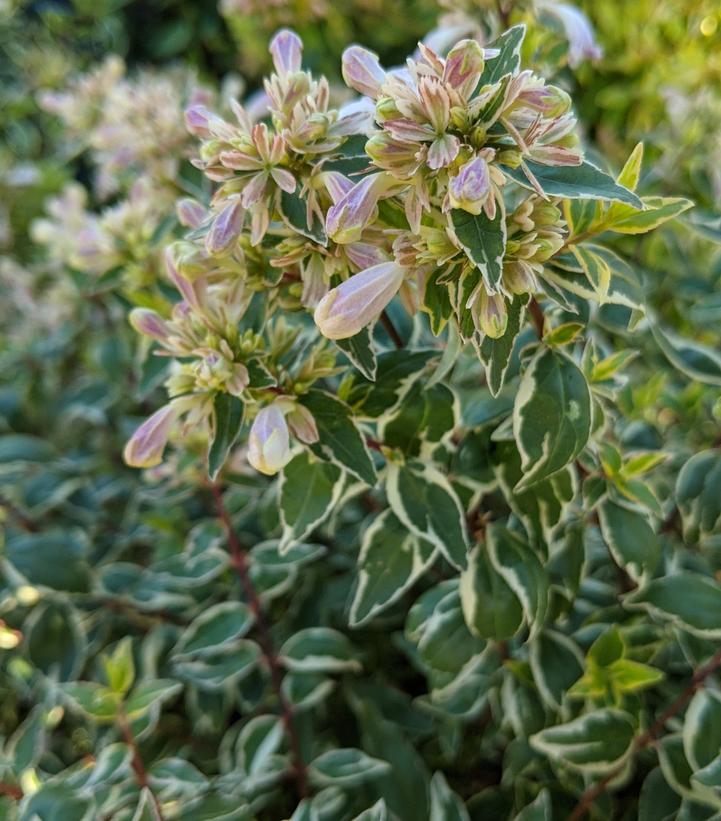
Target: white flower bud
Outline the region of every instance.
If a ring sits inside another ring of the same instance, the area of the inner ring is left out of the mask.
[[[272,404],[260,410],[256,417],[250,430],[248,446],[248,460],[252,467],[265,475],[274,475],[286,465],[290,458],[290,450],[289,431],[282,409],[276,404]]]

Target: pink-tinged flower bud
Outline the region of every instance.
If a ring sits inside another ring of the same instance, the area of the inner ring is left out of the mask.
[[[300,71],[301,66],[302,50],[303,46],[301,41],[297,34],[288,29],[281,29],[273,38],[270,44],[269,50],[273,58],[273,62],[277,73],[281,76]]]
[[[475,157],[463,165],[456,176],[450,180],[448,190],[449,200],[451,207],[463,210],[475,215],[480,214],[491,193],[491,183],[488,163],[481,157]]]
[[[205,248],[210,255],[224,255],[231,251],[242,231],[244,211],[239,200],[234,200],[227,205],[217,214],[205,239]]]
[[[300,441],[306,444],[315,444],[319,439],[319,434],[315,420],[311,412],[302,405],[296,404],[290,412],[286,415],[286,420],[292,434]]]
[[[344,50],[342,57],[342,76],[347,85],[362,94],[375,99],[380,95],[382,86],[386,79],[386,73],[380,65],[377,55],[359,46],[352,46]]]
[[[290,453],[289,430],[282,409],[276,404],[272,404],[260,410],[256,417],[250,430],[248,446],[248,461],[258,471],[267,475],[273,475],[282,469],[290,459]]]
[[[130,467],[147,468],[160,464],[162,457],[171,429],[179,414],[174,405],[170,404],[158,410],[139,427],[128,442],[124,450],[124,460]]]
[[[484,51],[476,40],[465,39],[457,43],[448,54],[444,65],[443,81],[452,87],[466,100],[472,95],[477,86],[484,68]]]
[[[194,229],[201,225],[205,218],[208,210],[198,201],[191,198],[183,198],[176,203],[176,212],[178,219],[183,226]]]
[[[207,139],[211,137],[210,124],[217,117],[208,108],[203,105],[194,105],[185,110],[185,122],[187,130],[194,135],[202,139]]]
[[[170,332],[166,322],[153,310],[145,308],[134,308],[129,315],[129,321],[133,328],[139,333],[143,335],[148,336],[159,341],[164,342],[168,339]]]
[[[389,186],[384,174],[372,174],[365,177],[355,185],[336,203],[328,211],[326,221],[326,230],[329,237],[339,244],[346,244],[358,241],[361,237],[363,230],[373,219],[378,200]]]
[[[353,336],[375,320],[399,290],[404,278],[404,269],[395,262],[384,262],[356,274],[328,293],[319,303],[314,313],[314,319],[321,333],[329,339],[341,339]]]

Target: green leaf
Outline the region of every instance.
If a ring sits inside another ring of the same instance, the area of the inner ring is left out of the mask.
[[[306,202],[297,192],[289,193],[282,190],[280,200],[280,212],[283,219],[293,230],[323,246],[327,246],[328,241],[323,224],[316,213],[312,214],[312,224],[309,225],[308,220]]]
[[[582,772],[590,774],[602,774],[614,770],[625,760],[631,749],[635,732],[634,722],[629,715],[617,709],[601,709],[583,715],[567,723],[551,727],[531,736],[530,743],[533,748],[552,759]]]
[[[495,83],[508,74],[516,74],[520,68],[521,62],[521,49],[526,32],[526,25],[516,25],[507,30],[487,46],[487,48],[500,50],[500,54],[487,60],[480,80],[479,87]]]
[[[361,666],[351,642],[342,633],[326,627],[314,627],[300,630],[290,637],[280,649],[279,656],[284,665],[290,670],[297,672],[312,673],[360,672]]]
[[[553,821],[553,813],[552,808],[551,795],[548,788],[543,788],[539,793],[534,801],[524,807],[519,814],[515,816],[513,821]]]
[[[453,229],[460,244],[468,257],[478,268],[488,291],[495,293],[502,278],[504,257],[507,239],[504,209],[498,206],[494,220],[490,220],[484,212],[479,215],[474,215],[462,210],[454,209],[450,212]]]
[[[77,681],[64,683],[59,686],[59,690],[69,701],[72,707],[80,710],[93,720],[100,722],[114,722],[118,715],[121,702],[120,695],[109,688],[96,682]]]
[[[479,355],[485,367],[486,379],[491,395],[497,397],[503,385],[517,338],[524,321],[525,309],[529,299],[528,294],[519,296],[514,296],[508,307],[508,322],[504,333],[501,337],[494,339],[485,335],[479,349]]]
[[[721,531],[721,450],[708,450],[693,455],[682,467],[677,479],[675,491],[676,502],[682,517],[684,536],[685,540],[692,542],[714,536]]]
[[[217,604],[203,611],[185,630],[180,637],[173,653],[176,657],[185,656],[202,655],[212,651],[232,640],[244,637],[253,625],[255,619],[249,608],[241,602],[226,601]]]
[[[309,776],[312,783],[319,787],[338,785],[345,788],[354,787],[364,782],[389,772],[390,768],[388,762],[369,756],[362,751],[354,748],[337,748],[326,752],[314,759],[309,766]]]
[[[590,244],[585,244],[581,246],[572,246],[571,250],[587,278],[599,302],[605,303],[610,288],[612,275],[610,266],[603,256],[601,247]]]
[[[429,542],[437,548],[451,564],[460,569],[466,566],[467,542],[464,513],[461,504],[446,477],[429,463],[411,462],[401,466],[392,462],[387,466],[386,491],[391,508],[400,521],[416,536]]]
[[[363,437],[354,422],[350,408],[331,394],[316,390],[312,390],[300,398],[300,402],[312,413],[318,429],[319,442],[311,446],[311,450],[320,458],[340,466],[362,482],[373,487],[377,480],[376,471]]]
[[[619,692],[626,693],[637,692],[660,683],[664,678],[663,672],[649,665],[624,658],[615,661],[609,666],[608,671],[613,685]]]
[[[358,582],[350,610],[349,623],[353,626],[358,626],[370,620],[397,601],[432,564],[436,556],[436,550],[432,544],[412,534],[398,519],[391,510],[384,510],[364,533],[358,560]]]
[[[283,533],[280,548],[282,554],[295,543],[302,541],[333,513],[343,489],[344,477],[340,468],[333,464],[318,460],[306,452],[301,452],[286,465],[282,473],[280,483],[280,510]]]
[[[370,381],[375,381],[377,370],[377,361],[372,339],[370,327],[365,327],[357,335],[344,339],[334,341],[336,345],[359,371]]]
[[[721,586],[711,578],[686,571],[681,571],[672,575],[652,580],[648,585],[631,595],[625,600],[625,604],[630,607],[647,610],[653,615],[670,621],[674,624],[696,635],[710,639],[721,639]]]
[[[379,437],[386,446],[403,451],[406,457],[415,457],[432,452],[436,446],[451,434],[457,422],[456,398],[453,392],[443,384],[428,385],[419,381],[414,384],[399,406],[393,413],[386,416],[379,428]]]
[[[243,402],[237,397],[224,393],[217,393],[213,403],[214,417],[213,439],[208,454],[208,470],[211,480],[215,480],[238,437],[243,421],[245,408]]]
[[[513,433],[521,454],[524,476],[515,488],[517,492],[551,476],[561,470],[581,453],[590,437],[592,420],[591,395],[584,374],[570,358],[558,350],[541,349],[532,360],[522,378],[516,397],[513,416]]]
[[[40,533],[27,533],[10,537],[5,546],[4,557],[16,572],[29,584],[72,593],[87,593],[91,585],[91,574],[87,559],[87,543],[80,531],[68,527],[64,530],[53,529]]]
[[[194,685],[203,691],[216,692],[244,679],[256,670],[261,657],[260,647],[254,642],[246,639],[239,639],[220,646],[213,651],[190,659],[179,659],[174,661],[173,669],[179,678]]]
[[[554,709],[560,708],[565,694],[571,686],[583,674],[583,660],[577,646],[571,639],[556,631],[544,630],[531,642],[529,660],[534,679],[544,702]]]
[[[588,161],[576,166],[549,166],[527,159],[524,164],[538,182],[545,193],[550,197],[558,197],[566,199],[586,199],[621,202],[639,209],[644,208],[641,199],[631,191],[615,182],[613,178]],[[529,181],[522,167],[515,169],[503,166],[504,173],[523,187],[536,190]]]
[[[617,564],[624,568],[635,581],[640,581],[643,577],[653,573],[660,557],[660,544],[657,536],[647,519],[641,513],[618,504],[610,500],[605,500],[598,508],[601,530],[604,540]]]
[[[135,667],[133,657],[133,647],[131,637],[124,637],[117,645],[112,655],[104,660],[105,673],[110,687],[113,691],[122,696],[132,687],[135,679]]]
[[[461,576],[459,590],[463,613],[466,624],[473,634],[482,638],[497,640],[504,640],[512,637],[521,629],[524,619],[524,608],[519,598],[493,564],[484,548],[477,545],[469,555],[468,566]]]
[[[131,693],[124,706],[124,710],[128,718],[133,719],[144,714],[155,705],[161,704],[175,697],[182,688],[182,683],[171,679],[158,679],[141,682]]]
[[[0,437],[0,464],[19,462],[46,462],[55,458],[57,454],[52,444],[38,437],[20,434],[5,434]]]
[[[152,793],[148,787],[142,788],[137,806],[133,815],[131,821],[160,821],[160,817],[157,810]]]
[[[654,337],[661,350],[671,364],[687,376],[702,383],[721,387],[721,355],[708,346],[685,339],[678,335],[669,331],[662,330],[657,323],[651,323],[651,329]]]
[[[462,799],[450,789],[442,772],[438,771],[433,775],[430,785],[430,821],[470,821],[470,817]]]
[[[646,233],[675,218],[694,206],[693,201],[682,198],[653,196],[641,198],[645,210],[640,210],[626,205],[614,204],[609,210],[604,220],[604,226],[616,233],[636,235]]]
[[[279,751],[283,743],[285,732],[282,719],[274,715],[261,715],[250,719],[244,726],[240,733],[236,747],[236,752],[239,766],[244,775],[255,776],[261,775],[270,762],[271,757]]]
[[[492,565],[514,593],[521,604],[526,622],[531,630],[531,636],[542,626],[546,613],[549,594],[549,584],[546,572],[537,555],[519,535],[497,524],[493,523],[488,526],[486,534],[486,547]]]

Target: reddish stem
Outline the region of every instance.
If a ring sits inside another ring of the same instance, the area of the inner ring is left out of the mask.
[[[142,760],[137,743],[132,733],[127,717],[122,712],[118,718],[118,724],[122,735],[125,742],[131,751],[131,766],[135,775],[136,781],[141,789],[147,788],[154,803],[159,820],[164,821],[161,806],[159,800],[150,787],[147,771]]]
[[[402,349],[404,345],[403,341],[389,316],[385,310],[380,314],[380,322],[388,334],[397,349]]]
[[[220,487],[216,484],[210,485],[217,511],[225,530],[233,565],[237,573],[250,608],[255,617],[258,643],[269,670],[272,687],[281,708],[281,716],[289,746],[294,778],[299,796],[303,799],[308,793],[306,768],[301,755],[300,745],[293,718],[293,709],[282,690],[282,684],[284,673],[275,650],[263,613],[260,599],[251,579],[248,556],[235,533],[230,516],[224,504]]]

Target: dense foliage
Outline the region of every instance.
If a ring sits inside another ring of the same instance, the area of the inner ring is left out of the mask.
[[[720,13],[713,2],[564,3],[548,0],[353,2],[182,3],[87,2],[34,4],[1,3],[0,242],[0,522],[0,819],[289,819],[293,821],[610,818],[711,820],[721,814],[721,342]]]

